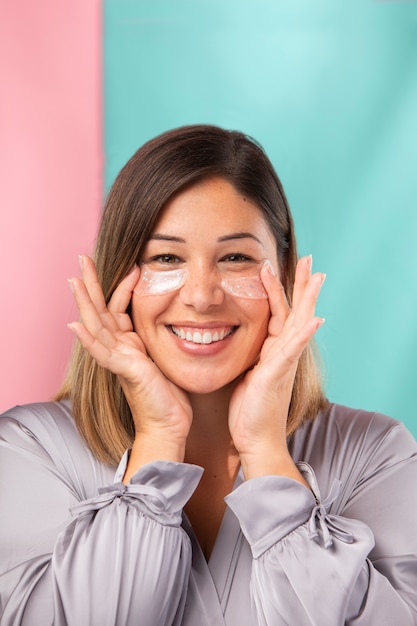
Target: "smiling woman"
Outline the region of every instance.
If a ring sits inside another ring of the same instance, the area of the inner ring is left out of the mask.
[[[263,259],[267,258],[275,273],[279,272],[276,243],[260,209],[236,191],[232,184],[222,178],[209,178],[182,191],[167,203],[145,248],[140,267],[165,274],[167,266],[178,268],[175,272],[183,272],[183,279],[177,289],[159,294],[159,298],[138,296],[134,288],[131,308],[133,325],[143,342],[147,352],[167,378],[188,392],[208,393],[224,387],[252,366],[256,360],[266,337],[270,313],[268,302],[264,297],[242,297],[246,280],[257,273],[260,281],[259,268]]]
[[[69,326],[78,340],[67,381],[54,402],[18,407],[1,416],[0,515],[3,527],[0,549],[2,624],[76,626],[80,624],[169,626],[225,625],[312,626],[417,624],[417,540],[415,536],[417,460],[417,444],[403,426],[391,418],[332,404],[325,399],[314,354],[313,337],[324,321],[314,311],[326,274],[313,272],[311,255],[298,260],[292,220],[280,181],[261,147],[241,133],[210,126],[186,126],[166,133],[143,145],[120,172],[106,201],[94,259],[80,257],[82,277],[69,280],[81,317]]]
[[[109,302],[123,279],[138,262],[140,269],[133,269],[133,294],[140,288],[139,272],[158,271],[167,265],[190,272],[195,270],[196,264],[179,263],[185,244],[184,227],[195,231],[202,246],[205,240],[204,230],[200,225],[207,211],[207,218],[217,222],[216,239],[223,256],[242,251],[244,242],[250,257],[259,262],[269,256],[280,273],[279,293],[285,295],[284,310],[292,300],[297,257],[292,219],[282,186],[269,160],[261,148],[242,134],[208,126],[192,126],[173,130],[148,142],[135,154],[120,172],[108,196],[98,237],[96,255],[97,279],[103,291],[105,301]],[[117,373],[80,346],[75,352],[70,376],[59,398],[71,395],[73,412],[78,426],[95,454],[105,462],[118,462],[125,449],[131,446],[136,434],[132,409]],[[297,375],[292,389],[287,424],[287,434],[291,434],[301,420],[315,416],[323,403],[320,373],[315,361],[313,345],[308,343],[309,333],[297,362]],[[206,267],[204,276],[190,277],[179,294],[186,298],[193,284],[196,288],[195,298],[206,298],[204,294],[215,274]],[[250,237],[242,237],[242,224],[235,215],[241,209],[252,218]],[[172,232],[161,231],[167,211],[174,203],[178,214],[171,221]],[[208,200],[202,190],[214,179],[220,183],[209,187],[216,195]],[[219,268],[233,264],[224,260],[214,266]],[[223,290],[214,289],[213,294],[219,299]],[[219,228],[222,223],[229,224],[229,229]],[[231,243],[239,244],[239,248],[230,248]],[[311,266],[303,271],[311,273]],[[131,300],[131,292],[124,296]],[[186,378],[182,371],[183,385]]]

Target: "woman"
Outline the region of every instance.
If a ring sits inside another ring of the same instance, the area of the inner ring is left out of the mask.
[[[324,320],[315,315],[315,306],[325,275],[312,272],[311,256],[297,260],[292,221],[282,187],[266,155],[254,141],[241,134],[210,126],[191,126],[170,131],[145,144],[122,169],[107,197],[94,258],[80,257],[82,277],[69,280],[81,317],[69,326],[79,340],[67,380],[55,402],[15,408],[1,418],[1,592],[2,624],[107,625],[320,625],[417,625],[416,442],[401,424],[386,417],[331,404],[324,399],[312,346],[313,336]]]

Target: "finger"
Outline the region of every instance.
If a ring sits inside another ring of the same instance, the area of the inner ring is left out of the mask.
[[[145,348],[136,335],[132,333],[130,341],[120,342],[117,337],[105,329],[101,333],[100,337],[93,336],[85,326],[80,322],[73,322],[67,325],[83,346],[99,365],[122,377],[127,378],[132,375],[135,376],[141,363],[149,360],[146,354]]]
[[[293,287],[292,302],[292,307],[297,307],[301,299],[303,293],[312,274],[312,254],[307,256],[303,257],[298,261],[295,274],[295,278]]]
[[[82,312],[82,319],[94,334],[98,332],[104,327],[116,332],[118,330],[128,331],[132,330],[132,325],[130,317],[125,313],[131,298],[133,288],[138,280],[139,274],[139,270],[134,266],[129,274],[123,279],[118,287],[115,291],[108,305],[106,304],[101,285],[98,279],[97,271],[94,262],[90,257],[81,255],[79,257],[83,280],[89,299],[85,295],[81,301],[84,305]],[[77,290],[78,282],[74,280],[76,298],[78,294],[83,295],[82,288]],[[99,317],[94,314],[97,313]]]
[[[314,317],[308,320],[300,329],[293,328],[293,332],[290,333],[281,347],[281,353],[288,364],[296,364],[298,361],[303,351],[314,336],[320,327],[324,324],[325,320],[324,318]]]
[[[68,327],[78,339],[82,345],[97,362],[100,366],[107,367],[111,356],[111,348],[91,334],[85,325],[80,322],[73,322],[68,325]]]
[[[115,290],[109,302],[107,307],[110,312],[115,315],[126,312],[132,297],[133,291],[140,277],[140,269],[136,264],[121,282]]]
[[[261,279],[267,293],[272,317],[277,317],[283,322],[286,318],[291,310],[286,296],[284,288],[279,278],[276,276],[270,263],[265,263],[261,270]]]
[[[289,306],[283,286],[279,279],[273,274],[268,263],[261,269],[261,277],[268,295],[271,312],[271,317],[269,328],[270,335],[276,336],[282,333],[292,336],[294,332],[299,332],[308,321],[314,318],[316,304],[320,290],[324,282],[326,275],[322,273],[311,274],[313,258],[309,255],[300,259],[297,265],[294,285],[293,308]],[[316,322],[322,319],[317,317]]]
[[[99,313],[104,313],[107,311],[107,307],[100,282],[99,283],[96,267],[94,261],[89,256],[83,255],[79,255],[79,261],[82,274],[82,278],[89,296],[96,309]]]
[[[113,332],[118,331],[118,326],[115,320],[111,318],[110,314],[106,315],[103,312],[99,313],[96,307],[96,305],[91,298],[86,286],[82,280],[77,278],[73,278],[68,281],[73,294],[76,304],[79,310],[82,324],[87,328],[89,333],[95,337],[102,333],[106,326]]]
[[[292,325],[298,330],[302,328],[308,321],[314,317],[318,297],[325,280],[326,275],[322,273],[315,273],[310,277],[302,291],[297,298],[298,302],[293,306]]]

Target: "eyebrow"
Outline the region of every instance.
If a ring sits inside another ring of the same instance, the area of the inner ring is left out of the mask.
[[[263,245],[259,238],[254,235],[254,234],[247,232],[237,232],[229,235],[226,235],[219,238],[218,241],[221,242],[237,239],[242,239],[249,238],[254,240],[263,246]]]
[[[254,240],[262,246],[263,245],[259,238],[253,234],[248,232],[236,232],[218,238],[218,242],[224,242],[233,240],[238,239],[242,239],[249,238]],[[168,235],[161,233],[155,233],[148,239],[150,240],[167,241],[171,242],[186,243],[186,240],[180,237]]]
[[[159,233],[155,233],[149,237],[149,240],[168,241],[173,242],[186,243],[185,239],[179,237],[167,235]]]

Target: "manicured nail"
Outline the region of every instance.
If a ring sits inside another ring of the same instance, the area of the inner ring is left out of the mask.
[[[272,276],[276,277],[276,273],[272,264],[270,260],[268,259],[264,261],[264,264],[267,268]]]
[[[72,279],[67,279],[69,287],[73,294],[75,292],[74,285]]]
[[[81,270],[83,270],[83,266],[84,262],[83,259],[83,255],[79,254],[78,257],[79,265]]]
[[[312,268],[313,259],[312,258],[312,254],[310,254],[306,256],[306,264],[308,269],[311,270]]]
[[[327,275],[328,274],[322,273],[321,276],[321,282],[320,286],[322,286],[324,283],[326,279]]]

